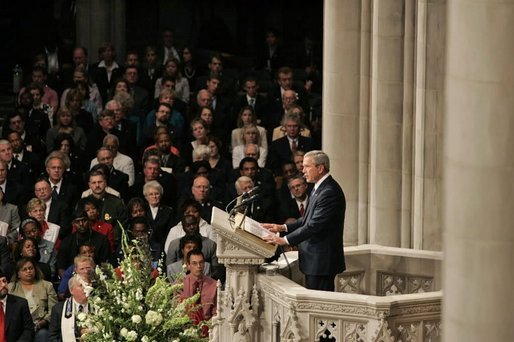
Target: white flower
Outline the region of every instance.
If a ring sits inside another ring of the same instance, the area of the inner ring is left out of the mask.
[[[158,326],[162,321],[162,315],[159,313],[155,311],[149,310],[146,315],[145,318],[146,323],[152,326]]]
[[[133,315],[131,318],[133,323],[138,324],[142,321],[142,320],[141,316],[137,315]]]
[[[135,331],[131,330],[132,331],[128,332],[126,337],[125,337],[127,341],[134,341],[136,340],[138,335]]]
[[[120,330],[120,334],[121,336],[126,338],[127,334],[128,334],[128,330],[125,328],[123,328]]]
[[[77,316],[77,318],[79,321],[83,321],[85,320],[87,316],[84,312],[80,312]]]
[[[142,337],[141,342],[149,342],[149,339],[146,335]]]

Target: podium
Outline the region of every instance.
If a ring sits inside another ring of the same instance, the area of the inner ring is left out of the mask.
[[[259,267],[265,259],[274,256],[277,247],[267,243],[257,236],[247,231],[247,226],[251,221],[255,225],[259,224],[239,213],[232,216],[219,208],[213,207],[211,224],[217,235],[217,251],[218,261],[224,264],[227,271],[225,289],[218,288],[217,301],[217,315],[212,319],[213,327],[211,331],[210,341],[233,341],[241,337],[241,327],[246,327],[244,333],[247,341],[258,341],[258,321],[259,309],[262,304],[262,298],[256,286],[256,279]]]

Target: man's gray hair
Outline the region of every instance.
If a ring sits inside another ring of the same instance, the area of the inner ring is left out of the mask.
[[[246,176],[240,176],[235,182],[235,187],[238,194],[243,192],[241,187],[241,183],[248,182],[249,182],[252,184],[252,188],[254,187],[254,183],[252,179],[250,177]]]
[[[313,161],[315,165],[323,165],[326,172],[330,172],[330,163],[329,158],[327,154],[320,150],[315,150],[307,152],[304,156],[304,160],[306,158],[311,158]]]
[[[107,134],[104,138],[102,143],[103,143],[104,146],[109,139],[110,139],[114,140],[117,146],[119,146],[119,139],[116,135],[112,134]]]

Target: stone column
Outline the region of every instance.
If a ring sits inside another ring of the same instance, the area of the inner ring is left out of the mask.
[[[126,25],[125,21],[126,15],[126,5],[124,0],[78,0],[76,4],[76,41],[77,46],[85,46],[89,51],[89,62],[92,63],[98,61],[97,51],[99,46],[106,42],[113,42],[116,52],[118,56],[116,59],[119,63],[123,61],[126,47]]]
[[[368,187],[368,104],[369,78],[361,75],[369,75],[368,49],[369,41],[369,18],[365,17],[361,18],[361,14],[368,11],[364,8],[369,8],[369,2],[358,0],[325,0],[324,7],[323,115],[323,135],[322,148],[329,155],[331,162],[331,173],[343,188],[347,204],[345,225],[344,242],[351,245],[367,243]]]
[[[445,260],[444,267],[443,340],[448,342],[459,341],[512,341],[514,337],[514,297],[512,287],[513,282],[514,248],[514,73],[512,57],[514,53],[514,1],[496,0],[448,0],[448,21],[446,91],[446,110],[443,179],[443,218],[445,234],[444,248]]]

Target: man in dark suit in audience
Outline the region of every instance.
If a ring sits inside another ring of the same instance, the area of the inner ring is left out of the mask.
[[[262,117],[267,114],[267,103],[266,99],[262,95],[258,93],[259,87],[256,79],[252,76],[248,76],[244,81],[243,86],[245,93],[237,97],[234,102],[233,109],[233,117],[237,118],[239,113],[243,107],[247,106],[251,106],[256,114],[259,124]]]
[[[294,113],[287,113],[284,118],[284,124],[286,131],[286,135],[272,142],[268,159],[268,167],[274,171],[278,172],[280,165],[285,162],[293,160],[293,154],[298,150],[306,152],[311,151],[313,142],[310,137],[300,136],[301,120],[298,114]]]
[[[3,326],[0,322],[0,333],[5,336],[5,341],[9,342],[13,341],[20,342],[32,342],[34,337],[34,324],[29,309],[28,303],[26,299],[13,295],[8,295],[8,284],[7,275],[0,271],[0,303],[2,312],[0,315],[4,315]]]
[[[279,222],[284,223],[289,219],[297,219],[303,216],[307,207],[308,201],[308,187],[306,182],[302,175],[296,175],[288,180],[289,198],[282,198],[279,202]]]
[[[65,177],[65,157],[61,151],[54,151],[46,158],[45,163],[48,179],[52,188],[52,198],[60,200],[62,202],[70,204],[70,211],[72,205],[77,201],[80,195],[78,186],[72,181],[70,177]]]
[[[279,245],[297,245],[299,252],[300,269],[305,275],[306,288],[319,290],[334,291],[335,285],[335,276],[345,270],[345,264],[343,246],[343,235],[346,204],[345,197],[342,189],[329,173],[330,165],[328,156],[323,151],[311,151],[306,154],[303,162],[305,179],[310,183],[314,183],[314,188],[311,194],[307,208],[304,215],[293,223],[285,224],[262,224],[273,233],[281,232],[286,236],[282,237],[271,234],[263,239],[269,243]]]
[[[46,205],[45,219],[49,222],[56,224],[60,226],[59,234],[61,239],[67,236],[71,231],[71,227],[70,210],[67,204],[58,199],[54,200],[52,197],[52,188],[47,178],[39,178],[34,185],[34,192],[36,197],[44,201]]]
[[[21,161],[29,170],[30,177],[33,178],[41,173],[42,163],[40,155],[33,152],[29,151],[25,148],[24,143],[19,133],[14,131],[7,134],[7,139],[11,144],[12,149],[15,160]]]

